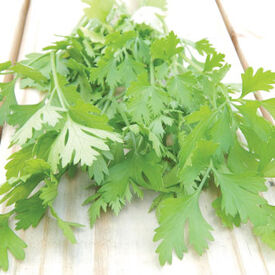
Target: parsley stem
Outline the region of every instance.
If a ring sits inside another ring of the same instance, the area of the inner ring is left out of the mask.
[[[135,151],[135,153],[137,149],[135,136],[134,135],[132,131],[130,129],[130,124],[126,115],[123,111],[120,110],[119,113],[120,111],[123,120],[129,129],[130,130],[130,134],[132,139]]]
[[[203,72],[202,68],[190,59],[183,54],[182,57],[184,60],[185,61],[188,63],[198,71],[201,72]]]
[[[72,36],[77,33],[77,31],[80,27],[84,27],[88,24],[89,20],[85,15],[83,16],[82,16],[80,20],[75,27],[72,32],[71,35]]]
[[[155,84],[154,69],[153,61],[151,58],[150,65],[150,82],[153,87]]]
[[[125,113],[121,108],[119,108],[117,101],[114,99],[113,101],[117,109],[117,110],[120,114],[124,122],[129,129],[131,138],[133,142],[135,153],[137,150],[136,141],[135,137],[133,133],[130,129],[130,124],[126,114]]]
[[[211,165],[210,165],[205,174],[197,190],[198,191],[200,191],[205,183],[208,177],[210,172],[212,169]]]
[[[58,76],[57,78],[56,63],[56,56],[54,52],[51,52],[51,66],[54,82],[55,86],[56,86],[55,88],[57,92],[58,97],[60,101],[61,106],[65,109],[66,109],[66,105],[69,105],[64,97],[60,86],[59,85]]]

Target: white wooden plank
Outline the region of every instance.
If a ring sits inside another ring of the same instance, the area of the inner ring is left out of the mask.
[[[0,63],[8,60],[13,41],[20,13],[21,10],[24,2],[24,0],[10,0],[8,1],[1,1],[0,4],[0,30],[1,42],[0,59]]]

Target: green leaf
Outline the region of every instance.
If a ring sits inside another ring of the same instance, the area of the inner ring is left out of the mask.
[[[90,74],[91,80],[93,83],[97,83],[101,85],[104,85],[106,79],[106,83],[112,88],[116,87],[120,81],[121,80],[121,76],[118,70],[117,65],[117,60],[114,56],[114,52],[111,50],[107,50],[105,54],[101,57],[97,63],[97,67],[91,69]]]
[[[0,200],[0,203],[7,201],[6,205],[8,206],[13,204],[20,200],[28,198],[28,197],[37,185],[44,179],[44,175],[42,174],[36,174],[34,175],[28,176],[26,180],[24,181],[20,179],[13,185],[11,190]]]
[[[151,85],[148,81],[146,74],[143,74],[138,77],[137,81],[131,83],[131,84],[127,91],[127,95],[129,96],[128,106],[130,112],[133,117],[134,121],[146,124],[150,122],[150,117],[159,115],[163,111],[165,106],[169,100],[168,95],[161,88]]]
[[[265,177],[274,178],[275,178],[275,160],[271,161],[270,163],[268,163],[266,167],[265,167],[263,172]]]
[[[91,223],[93,224],[95,220],[94,218],[98,216],[99,210],[105,206],[104,201],[114,211],[116,215],[119,213],[123,205],[125,205],[126,201],[130,201],[132,198],[130,187],[132,187],[134,192],[140,197],[142,197],[141,190],[139,190],[138,186],[146,187],[153,190],[160,190],[163,188],[162,171],[162,167],[159,163],[159,160],[154,153],[150,153],[144,156],[138,155],[131,155],[127,157],[127,159],[111,167],[107,176],[101,187],[99,188],[98,193],[103,201],[99,203],[99,201],[92,209],[92,219]],[[98,198],[91,197],[91,201]]]
[[[275,98],[270,98],[272,99],[265,100],[260,102],[262,103],[264,108],[268,110],[268,111],[272,116],[274,120],[275,118]]]
[[[9,160],[10,161],[6,164],[5,169],[7,170],[6,174],[6,178],[9,179],[13,177],[17,178],[20,174],[20,173],[23,169],[25,165],[25,161],[31,159],[32,157],[32,155],[33,145],[29,145],[25,147],[24,147],[20,150],[14,153],[8,158]]]
[[[101,34],[83,27],[82,26],[81,30],[85,36],[85,37],[89,38],[89,40],[93,43],[98,43],[105,44],[106,42],[105,37]]]
[[[164,131],[165,126],[172,126],[173,122],[173,119],[169,117],[162,115],[153,120],[151,124],[150,123],[150,128],[152,132],[156,135],[160,137],[163,137],[165,130]]]
[[[106,161],[105,160],[102,156],[98,156],[96,160],[93,163],[88,169],[89,176],[95,180],[97,184],[101,184],[103,182],[105,175],[108,175],[109,173],[109,172]]]
[[[242,75],[242,93],[241,97],[243,97],[248,94],[248,93],[253,92],[260,90],[266,91],[270,91],[273,87],[272,85],[275,84],[275,73],[268,70],[269,71],[264,71],[263,68],[258,69],[254,76],[253,73],[253,68],[249,67]]]
[[[10,113],[10,110],[11,106],[17,104],[16,98],[14,92],[15,81],[10,81],[12,82],[4,83],[0,83],[0,91],[1,91],[0,95],[3,99],[3,102],[1,106],[0,107],[0,126],[4,124],[4,122],[6,122]]]
[[[257,114],[257,110],[260,103],[253,101],[247,101],[246,103],[237,107],[242,115],[242,117],[238,117],[239,123],[240,128],[244,135],[247,141],[250,151],[255,153],[261,161],[261,165],[263,166],[271,160],[275,156],[274,143],[275,132],[271,123],[266,120],[262,117]]]
[[[22,127],[37,111],[43,107],[44,102],[42,102],[38,104],[26,105],[14,105],[10,106],[11,113],[9,114],[8,118],[8,122],[10,125]]]
[[[212,114],[208,106],[202,106],[200,110],[196,112],[194,112],[188,116],[184,117],[187,123],[194,123],[198,121],[199,121],[192,131],[186,136],[182,134],[179,138],[180,145],[179,160],[180,166],[183,167],[190,157],[198,141],[204,137],[205,131],[206,130],[208,126],[208,122],[210,119]]]
[[[62,219],[58,218],[57,221],[57,223],[59,227],[62,231],[65,237],[73,244],[75,244],[77,242],[74,234],[72,229],[75,228],[83,227],[83,225],[76,223],[63,221]]]
[[[47,208],[43,205],[42,201],[39,197],[40,193],[38,191],[37,193],[28,199],[25,199],[17,201],[15,205],[15,210],[16,216],[14,218],[18,220],[16,224],[16,230],[24,229],[25,230],[31,226],[36,227],[39,223],[42,218],[45,214]]]
[[[61,159],[61,167],[66,167],[69,163],[76,164],[80,163],[82,167],[84,165],[91,166],[96,159],[100,154],[97,150],[110,150],[105,140],[109,139],[116,142],[121,142],[121,141],[117,134],[113,133],[103,130],[92,128],[87,127],[82,125],[75,122],[68,116],[66,122],[60,133],[55,140],[51,147],[48,160],[51,166],[53,171],[57,171],[58,165]]]
[[[207,248],[209,240],[213,239],[210,226],[204,219],[199,206],[200,190],[213,189],[218,195],[212,206],[226,227],[233,228],[249,221],[253,224],[255,233],[274,249],[274,233],[275,229],[273,207],[269,208],[265,199],[259,193],[266,190],[265,177],[275,177],[275,127],[261,116],[258,108],[262,106],[274,116],[275,104],[274,99],[259,101],[246,100],[242,97],[255,89],[270,90],[275,82],[275,73],[261,69],[254,73],[250,67],[243,75],[243,91],[240,99],[234,98],[241,90],[241,84],[226,84],[222,82],[231,65],[224,63],[224,55],[217,52],[206,39],[195,42],[180,38],[173,32],[167,33],[162,13],[156,15],[159,20],[157,29],[144,23],[138,24],[126,11],[126,6],[114,0],[82,0],[89,5],[83,16],[71,34],[45,48],[42,53],[33,53],[14,66],[9,62],[0,64],[1,75],[14,73],[16,78],[9,83],[0,83],[0,98],[4,103],[0,109],[0,124],[7,123],[17,128],[10,144],[18,146],[19,151],[11,155],[6,166],[8,180],[0,186],[0,203],[9,205],[10,211],[7,215],[15,219],[16,229],[25,229],[37,226],[48,207],[66,237],[72,242],[77,242],[72,229],[80,224],[64,221],[52,208],[58,198],[59,186],[63,176],[74,177],[79,169],[88,174],[90,181],[86,191],[91,188],[91,194],[83,204],[89,204],[89,218],[92,227],[102,213],[110,210],[116,214],[133,199],[142,199],[146,191],[157,194],[149,211],[155,210],[159,223],[154,239],[160,242],[157,249],[161,264],[172,261],[172,253],[176,252],[180,259],[191,245],[200,254]],[[13,87],[19,78],[21,88],[29,87],[43,92],[43,98],[39,104],[27,105],[17,105]],[[147,4],[154,10],[166,9],[167,0],[142,0],[140,6]],[[7,267],[6,249],[1,253],[2,238],[0,214],[0,267]]]
[[[152,59],[162,59],[166,61],[168,61],[175,55],[181,52],[182,48],[181,47],[177,47],[180,41],[174,33],[172,30],[166,37],[159,39],[156,40],[152,43],[151,48],[151,53]]]
[[[194,181],[198,176],[200,172],[208,167],[209,167],[211,158],[213,157],[216,150],[217,150],[218,144],[214,143],[213,141],[201,140],[197,142],[197,144],[188,160],[183,167],[180,167],[179,172],[179,177],[182,182],[186,192],[189,194],[193,193],[195,185]]]
[[[58,188],[59,182],[55,180],[51,180],[47,179],[45,181],[46,185],[42,188],[40,189],[40,193],[39,197],[42,201],[42,204],[45,206],[51,206],[55,200],[58,194]]]
[[[41,72],[30,67],[26,65],[20,64],[22,63],[17,63],[17,64],[11,67],[10,69],[20,75],[20,76],[27,77],[43,85],[44,83],[48,81],[48,78],[44,76]]]
[[[103,0],[105,1],[97,0],[82,0],[83,2],[88,4],[91,7],[83,9],[86,15],[86,16],[92,19],[96,18],[104,23],[113,6],[115,2],[114,0]]]
[[[244,173],[250,171],[257,171],[258,165],[255,155],[242,147],[236,139],[234,143],[234,144],[229,153],[228,158],[228,168],[234,173]]]
[[[164,200],[168,198],[173,198],[173,194],[171,193],[160,193],[153,201],[150,207],[148,212],[151,212],[159,207],[160,203]]]
[[[210,43],[207,39],[202,39],[200,40],[195,43],[195,47],[200,54],[203,55],[204,53],[208,55],[213,54],[216,52],[212,45]]]
[[[213,52],[215,53],[209,54],[208,53],[204,66],[204,71],[207,72],[213,70],[213,68],[220,67],[222,67],[222,62],[223,64],[225,55],[224,54]]]
[[[221,199],[221,208],[225,213],[226,215],[230,215],[234,217],[237,215],[239,215],[242,222],[246,223],[249,218],[253,223],[259,222],[263,218],[262,215],[261,205],[265,204],[266,202],[259,194],[259,192],[266,191],[266,187],[264,183],[264,178],[256,176],[251,175],[247,173],[239,174],[227,174],[216,171],[215,174],[216,179],[216,183],[221,189],[222,198]]]
[[[0,268],[7,272],[9,266],[8,259],[8,251],[10,251],[16,259],[21,260],[25,259],[25,254],[24,250],[27,246],[24,241],[19,238],[10,228],[8,224],[9,216],[7,215],[0,215],[0,234],[1,238],[0,247]]]
[[[126,48],[130,48],[131,45],[134,40],[137,36],[137,33],[134,31],[128,31],[122,32],[119,31],[111,33],[106,37],[106,44],[109,46],[111,46],[111,48],[117,50],[125,47]]]
[[[0,63],[0,72],[4,71],[8,69],[9,69],[12,64],[10,61],[6,61],[8,62]]]
[[[145,0],[144,2],[143,0],[143,5],[146,6],[150,6],[159,8],[165,11],[167,10],[167,0]]]
[[[170,171],[165,174],[163,178],[165,188],[166,187],[168,187],[176,185],[180,182],[180,179],[178,175],[178,165],[175,165]]]
[[[107,203],[102,199],[104,198],[100,198],[93,202],[88,211],[90,222],[90,226],[93,227],[97,219],[98,218],[100,217],[101,209],[105,212],[107,211]]]
[[[189,111],[195,109],[197,105],[198,105],[197,100],[198,95],[194,96],[194,88],[193,88],[197,81],[191,72],[188,72],[183,74],[174,76],[168,80],[167,85],[168,93],[177,101],[182,105]]]
[[[77,100],[72,107],[69,108],[69,114],[73,121],[90,128],[94,128],[108,131],[112,131],[112,127],[108,124],[108,117],[105,115],[101,113],[100,109],[89,103],[86,103],[82,100]]]
[[[12,139],[12,143],[15,144],[22,145],[26,143],[26,141],[32,137],[34,131],[38,131],[42,129],[43,125],[47,124],[53,127],[57,124],[62,117],[61,113],[59,112],[63,110],[58,107],[55,107],[48,104],[45,104],[44,106],[39,109],[25,122],[23,126],[19,128],[13,136]]]
[[[25,161],[24,166],[22,170],[22,174],[20,175],[31,175],[40,174],[44,174],[46,175],[50,173],[50,166],[45,160],[36,158],[34,159],[30,159]]]
[[[184,196],[176,198],[169,198],[161,202],[158,208],[158,218],[160,226],[155,231],[154,241],[161,241],[156,251],[159,255],[160,264],[163,265],[167,262],[172,263],[172,253],[174,250],[178,258],[182,259],[183,253],[187,252],[187,246],[184,235],[185,227],[188,222],[189,231],[188,244],[193,246],[197,253],[201,255],[208,246],[207,240],[213,240],[211,233],[212,227],[206,222],[201,213],[198,202],[200,192],[197,192],[190,196]]]
[[[143,64],[134,60],[133,58],[128,55],[127,54],[123,62],[119,65],[118,70],[119,73],[121,77],[120,80],[125,84],[127,88],[130,84],[131,83],[137,79],[137,75],[141,74],[145,72],[145,69]]]
[[[57,132],[53,131],[49,131],[42,135],[36,140],[36,142],[33,147],[33,155],[34,155],[38,158],[43,159],[47,162],[50,151],[52,145],[58,134]]]
[[[265,214],[265,218],[266,218],[265,222],[260,224],[256,224],[253,229],[254,234],[259,237],[263,242],[273,249],[275,249],[275,207],[270,205],[264,205],[263,214]]]
[[[74,244],[77,242],[74,234],[72,229],[75,228],[83,227],[83,225],[77,223],[69,222],[63,220],[58,216],[53,207],[50,207],[51,213],[52,214],[54,218],[56,218],[58,226],[62,231],[65,237],[73,244]]]
[[[218,115],[214,124],[211,128],[210,132],[211,138],[212,141],[219,144],[219,145],[216,152],[216,158],[221,162],[225,161],[224,160],[224,154],[227,154],[232,146],[234,142],[235,133],[237,129],[236,130],[236,126],[232,123],[232,119],[230,115],[230,111],[226,108],[224,108],[221,113],[221,114]]]
[[[32,66],[30,67],[36,71],[36,72],[40,72],[42,75],[48,79],[50,79],[51,69],[50,58],[50,54],[48,53],[32,53],[27,55],[25,60],[21,61],[20,63],[27,66],[27,67]],[[38,90],[41,91],[49,90],[50,86],[47,81],[42,83],[43,82],[38,82],[29,77],[25,76],[20,80],[20,88],[22,89],[30,87]]]
[[[238,213],[236,216],[232,216],[228,214],[226,214],[224,209],[222,209],[222,199],[223,198],[219,197],[214,201],[213,201],[212,205],[216,212],[216,214],[221,220],[224,226],[229,227],[227,228],[233,229],[233,227],[234,225],[238,227],[240,226],[241,221]]]
[[[213,70],[211,76],[212,79],[215,84],[219,83],[219,85],[222,80],[226,75],[230,69],[232,65],[226,64],[225,65],[216,70]]]

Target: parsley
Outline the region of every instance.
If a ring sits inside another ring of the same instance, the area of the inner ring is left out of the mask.
[[[201,255],[207,248],[209,241],[213,241],[212,228],[201,212],[199,201],[201,193],[209,187],[217,193],[215,201],[210,202],[224,226],[231,228],[250,221],[253,226],[253,232],[271,247],[275,249],[275,237],[274,208],[259,194],[267,190],[265,178],[275,177],[275,127],[258,114],[258,110],[262,105],[274,118],[275,102],[274,98],[259,102],[245,99],[246,94],[259,90],[270,91],[275,83],[275,73],[260,68],[254,73],[251,67],[242,75],[242,85],[230,85],[221,81],[231,67],[224,60],[225,56],[217,51],[206,39],[195,42],[179,38],[173,31],[162,33],[148,25],[135,23],[125,9],[114,1],[84,0],[87,5],[84,16],[71,35],[43,49],[42,53],[27,54],[26,59],[12,66],[10,62],[0,63],[0,73],[14,73],[15,79],[9,83],[0,83],[0,97],[4,102],[0,108],[0,125],[7,123],[17,128],[10,145],[18,145],[21,149],[10,156],[6,165],[6,181],[0,188],[1,202],[10,206],[10,212],[0,215],[0,269],[8,270],[8,250],[18,259],[23,259],[26,245],[9,226],[9,222],[13,217],[16,221],[16,230],[36,227],[45,215],[50,214],[65,235],[73,243],[77,242],[73,232],[81,224],[64,221],[55,210],[53,205],[58,196],[60,182],[65,173],[71,177],[79,168],[91,178],[91,188],[84,204],[90,204],[88,213],[92,227],[103,211],[111,210],[117,215],[133,197],[142,199],[145,191],[150,190],[156,194],[149,211],[156,210],[159,226],[155,231],[154,241],[159,243],[156,251],[159,255],[160,264],[171,263],[173,251],[181,259],[191,246]],[[45,92],[40,103],[32,105],[19,105],[14,95],[14,86],[18,80],[22,88],[29,87]],[[166,2],[147,0],[140,3],[166,10]],[[240,98],[232,97],[232,93],[238,93]],[[244,137],[241,141],[237,135],[237,131]],[[189,233],[187,238],[184,234],[187,226]]]

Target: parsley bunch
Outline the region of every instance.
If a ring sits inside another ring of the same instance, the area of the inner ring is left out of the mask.
[[[275,98],[259,102],[245,99],[246,94],[259,90],[270,91],[275,81],[275,73],[261,69],[254,72],[250,67],[242,76],[242,85],[225,84],[221,81],[231,67],[224,60],[224,55],[217,52],[207,40],[192,42],[178,37],[172,32],[167,33],[162,17],[163,33],[148,25],[135,23],[122,5],[117,5],[114,0],[84,0],[89,6],[79,24],[70,35],[44,49],[42,53],[34,53],[27,55],[26,59],[14,65],[9,62],[0,64],[0,73],[15,73],[14,81],[0,84],[0,97],[5,101],[0,110],[0,124],[5,122],[18,128],[12,138],[11,145],[19,145],[21,149],[11,155],[6,166],[6,182],[0,187],[1,203],[12,206],[10,211],[0,215],[0,268],[8,270],[8,250],[18,259],[23,259],[26,245],[8,225],[12,216],[16,221],[15,231],[37,226],[48,210],[66,236],[72,243],[77,242],[72,231],[81,224],[64,221],[55,210],[53,205],[58,193],[59,182],[64,174],[73,175],[78,168],[87,173],[91,180],[91,189],[87,193],[85,204],[90,204],[89,213],[90,223],[92,227],[102,211],[112,210],[116,215],[134,197],[142,198],[145,190],[152,190],[157,194],[149,211],[155,210],[159,225],[155,232],[154,240],[159,242],[157,251],[161,265],[172,262],[172,251],[181,259],[190,245],[201,255],[207,248],[209,241],[213,240],[211,226],[202,215],[199,204],[200,194],[208,187],[216,193],[216,199],[211,203],[224,225],[230,228],[249,221],[253,227],[253,232],[271,247],[275,249],[275,207],[270,205],[260,194],[268,189],[265,184],[266,178],[275,177],[275,127],[258,113],[260,106],[265,107],[275,118]],[[43,98],[40,103],[32,105],[18,105],[14,93],[14,87],[18,79],[22,88],[32,87],[42,92]],[[162,1],[144,1],[162,8]],[[187,224],[189,233],[187,238],[183,235]]]

